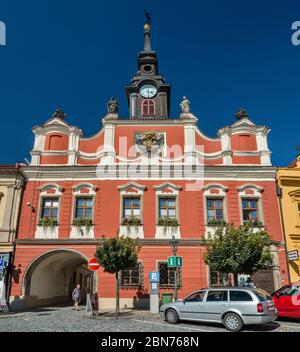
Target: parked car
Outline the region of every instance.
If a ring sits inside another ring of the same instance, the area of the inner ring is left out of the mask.
[[[265,291],[260,289],[254,288],[226,287],[210,287],[194,292],[182,300],[160,306],[160,317],[171,324],[175,324],[183,320],[217,323],[222,323],[227,330],[235,332],[240,331],[244,325],[257,324],[262,324],[276,320],[277,316],[277,312],[272,297]]]
[[[276,308],[277,308],[279,317],[283,317],[300,318],[300,281],[298,282],[289,284],[284,286],[272,294]]]

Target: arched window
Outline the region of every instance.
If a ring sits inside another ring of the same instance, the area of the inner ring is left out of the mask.
[[[155,116],[155,102],[153,100],[147,99],[149,100],[144,100],[142,104],[142,116]]]

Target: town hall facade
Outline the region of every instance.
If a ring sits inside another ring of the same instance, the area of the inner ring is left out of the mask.
[[[144,24],[144,49],[139,53],[137,72],[125,89],[128,102],[129,117],[125,119],[119,117],[119,103],[114,97],[109,100],[100,131],[91,137],[85,138],[81,128],[73,126],[63,111],[59,109],[41,126],[33,127],[34,140],[31,163],[21,167],[27,181],[24,191],[15,253],[13,278],[10,296],[11,307],[20,308],[54,304],[67,301],[75,285],[80,282],[84,293],[97,292],[100,308],[115,307],[115,277],[100,270],[94,273],[88,270],[87,261],[95,255],[97,243],[104,237],[127,236],[139,239],[141,246],[137,268],[121,272],[121,307],[146,307],[149,303],[149,271],[160,271],[160,292],[174,292],[174,268],[168,268],[167,259],[172,253],[170,241],[173,237],[178,240],[178,255],[183,258],[183,267],[178,270],[177,281],[180,299],[194,290],[211,285],[225,284],[231,277],[211,271],[205,264],[203,258],[205,251],[202,242],[203,237],[214,231],[216,224],[224,222],[240,225],[246,223],[258,229],[265,228],[273,238],[273,266],[268,270],[258,273],[254,278],[261,288],[275,290],[288,281],[284,247],[276,195],[275,177],[276,171],[271,162],[267,140],[269,128],[255,124],[244,109],[240,109],[226,127],[220,128],[215,138],[207,137],[201,132],[196,114],[191,112],[190,103],[187,97],[183,97],[180,116],[173,119],[170,115],[171,87],[159,71],[157,53],[151,48],[150,33],[150,22]]]

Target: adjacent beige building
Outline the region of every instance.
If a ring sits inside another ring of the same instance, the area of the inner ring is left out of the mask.
[[[25,178],[18,164],[16,165],[0,165],[0,259],[4,265],[0,268],[0,280],[4,280],[7,287],[9,284],[11,271],[7,270],[11,262],[12,263],[14,248],[14,243],[17,230],[20,209],[21,199],[25,182]]]

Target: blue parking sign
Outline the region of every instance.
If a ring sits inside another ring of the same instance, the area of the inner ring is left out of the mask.
[[[149,280],[150,282],[154,282],[159,283],[160,279],[160,277],[159,272],[150,272],[149,275]]]

